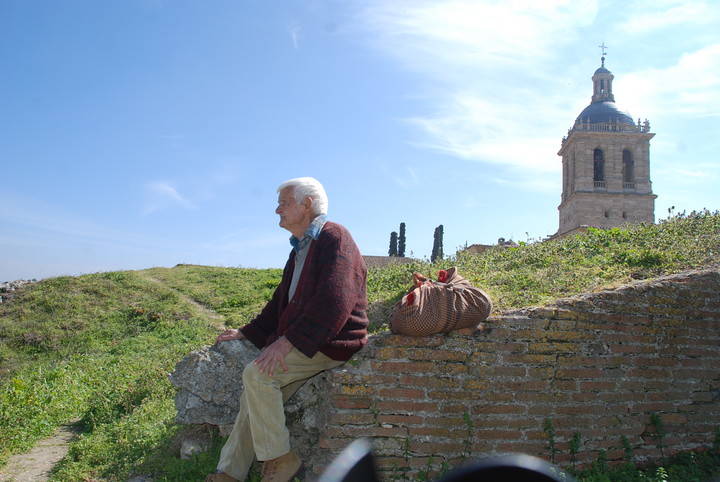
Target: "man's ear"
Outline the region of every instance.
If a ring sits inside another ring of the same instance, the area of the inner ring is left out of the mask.
[[[310,209],[312,208],[312,204],[313,200],[310,196],[308,196],[304,198],[303,203],[302,203],[305,208]]]

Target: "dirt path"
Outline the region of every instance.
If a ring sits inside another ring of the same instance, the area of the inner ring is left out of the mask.
[[[224,330],[227,329],[223,321],[224,317],[218,313],[176,289],[168,285],[161,280],[141,271],[136,272],[141,278],[152,283],[158,284],[180,296],[185,301],[197,309],[200,314],[210,320],[213,326],[220,330]]]
[[[5,467],[0,470],[0,481],[32,482],[39,481],[45,481],[49,479],[50,472],[60,460],[64,458],[68,451],[69,443],[76,437],[79,432],[77,425],[67,425],[59,428],[53,436],[40,441],[28,452],[12,456]]]

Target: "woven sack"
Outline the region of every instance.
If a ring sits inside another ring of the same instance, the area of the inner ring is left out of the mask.
[[[426,336],[476,326],[488,317],[492,309],[492,304],[488,294],[473,286],[457,273],[457,268],[439,271],[439,281],[416,279],[416,287],[410,290],[394,307],[390,322],[390,326],[393,333],[411,336]]]

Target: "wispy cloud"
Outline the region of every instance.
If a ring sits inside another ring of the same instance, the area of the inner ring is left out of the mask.
[[[681,115],[692,118],[713,117],[720,116],[720,43],[716,43],[683,55],[675,64],[663,69],[647,69],[626,74],[616,80],[617,89],[622,89],[624,102],[629,107],[631,112],[643,112],[650,118],[668,115],[676,116]]]
[[[299,47],[299,39],[301,28],[300,26],[294,26],[290,27],[289,32],[292,42],[294,49],[298,49]]]
[[[151,239],[144,235],[125,231],[119,231],[86,219],[76,213],[61,209],[55,204],[51,204],[28,197],[16,195],[10,192],[2,192],[4,202],[0,204],[0,223],[13,227],[13,236],[4,240],[9,243],[13,239],[24,244],[29,240],[35,245],[48,246],[58,243],[58,239],[68,239],[75,243],[114,247],[131,245],[143,249],[158,249],[167,245],[167,240],[161,240]]]
[[[458,95],[445,107],[444,111],[431,117],[419,117],[407,120],[422,129],[427,136],[425,140],[415,144],[442,151],[463,159],[479,161],[492,164],[506,165],[535,171],[556,172],[560,169],[555,154],[559,148],[559,134],[563,132],[562,127],[568,122],[567,111],[558,109],[557,104],[541,101],[537,105],[543,105],[543,120],[554,119],[552,124],[542,123],[532,124],[527,116],[534,112],[528,110],[527,104],[521,101],[513,104],[498,103],[477,94],[463,93]]]
[[[647,2],[632,2],[637,14],[631,16],[618,26],[621,30],[634,35],[643,34],[673,26],[682,25],[688,25],[694,28],[700,25],[706,25],[717,23],[720,18],[720,12],[715,2],[679,0],[665,1],[652,0]]]
[[[404,176],[398,176],[395,172],[393,176],[393,182],[401,188],[405,190],[411,189],[418,186],[420,182],[416,172],[413,168],[409,166],[405,166],[404,171]]]
[[[190,201],[180,194],[176,188],[169,182],[165,181],[155,181],[145,184],[146,198],[143,214],[147,215],[173,206],[179,206],[186,209],[194,210],[198,208]]]
[[[562,46],[574,42],[580,28],[592,22],[597,12],[597,4],[593,1],[580,2],[559,0],[552,2],[519,1],[509,2],[484,2],[457,0],[446,2],[424,1],[373,2],[364,17],[373,32],[375,46],[397,59],[409,68],[426,75],[435,82],[437,88],[429,95],[427,104],[433,111],[406,120],[419,128],[419,140],[412,141],[417,145],[442,151],[454,157],[533,171],[557,171],[560,167],[554,156],[559,147],[560,136],[571,123],[562,89],[558,89],[558,79],[547,67]]]

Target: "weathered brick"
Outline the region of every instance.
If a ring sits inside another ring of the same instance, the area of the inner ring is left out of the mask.
[[[487,392],[482,395],[482,400],[488,402],[509,402],[514,400],[514,394],[510,392]]]
[[[349,413],[333,413],[329,421],[330,424],[355,424],[359,425],[366,424],[370,424],[375,422],[375,416],[371,413],[362,413],[353,412]]]
[[[529,367],[525,368],[528,379],[544,379],[552,377],[554,371],[554,367]]]
[[[390,414],[392,415],[385,414],[381,414],[377,416],[377,423],[384,424],[382,423],[390,424],[394,424],[403,426],[414,425],[418,425],[424,422],[424,417],[416,415]]]
[[[579,384],[579,391],[585,391],[596,392],[614,390],[616,387],[616,382],[612,381],[581,381]]]
[[[513,430],[476,430],[474,434],[477,439],[482,440],[513,440],[518,438],[518,432]]]
[[[375,372],[381,373],[423,373],[432,372],[434,364],[431,362],[373,362],[372,367]]]
[[[627,344],[610,344],[609,348],[612,353],[655,353],[657,348],[653,345]]]
[[[406,463],[406,459],[401,457],[385,456],[375,456],[374,458],[375,462],[379,469],[382,469],[398,467],[404,467]]]
[[[556,373],[556,377],[562,379],[562,378],[577,379],[599,378],[603,378],[603,370],[598,369],[584,368],[565,368],[561,369],[558,369]]]
[[[423,387],[436,388],[440,387],[447,388],[458,388],[462,385],[462,381],[455,377],[422,376],[416,375],[404,375],[400,377],[400,384],[410,387]]]
[[[458,361],[465,361],[468,359],[469,355],[460,351],[436,349],[416,348],[411,350],[410,359],[419,360],[427,360]]]
[[[368,427],[346,426],[341,429],[344,436],[355,438],[362,437],[406,437],[408,429],[404,427],[392,427],[372,426]]]
[[[621,402],[638,401],[642,401],[646,398],[642,392],[605,392],[603,393],[596,394],[596,398],[603,401],[610,402]]]
[[[427,442],[411,441],[410,446],[411,451],[421,454],[427,454],[431,455],[438,454],[445,454],[462,453],[465,444],[452,442]]]
[[[339,393],[346,395],[371,395],[375,393],[375,389],[374,385],[341,385],[339,389]]]
[[[397,383],[399,377],[391,375],[383,375],[375,373],[369,374],[352,373],[344,370],[332,370],[327,373],[331,380],[336,383],[357,384],[384,384]]]
[[[522,441],[520,442],[512,441],[497,444],[497,450],[500,452],[507,452],[524,453],[530,455],[541,456],[545,456],[544,452],[546,451],[545,446],[542,442]]]
[[[370,408],[372,402],[370,398],[362,397],[358,397],[335,395],[333,398],[333,403],[335,407],[343,409],[351,409],[358,408],[362,409],[366,408]]]
[[[492,347],[492,351],[497,351],[503,354],[508,353],[516,354],[514,353],[523,353],[528,351],[528,343],[516,342],[510,342],[508,343],[504,343],[496,344]],[[490,351],[491,347],[485,347]]]
[[[409,430],[410,435],[426,436],[430,436],[448,438],[463,438],[467,436],[467,432],[462,430],[460,427],[454,430],[453,429],[434,427],[411,427],[407,430]]]
[[[472,407],[472,412],[474,415],[493,414],[523,414],[527,413],[527,406],[518,404],[504,405],[479,404]]]
[[[571,400],[571,394],[558,392],[531,391],[529,392],[519,392],[515,394],[515,400],[519,402],[559,402]]]
[[[502,383],[501,390],[507,390],[513,392],[530,391],[534,391],[545,390],[549,388],[550,384],[549,380],[526,380],[528,381],[516,382],[506,382]]]
[[[718,370],[707,369],[693,368],[679,368],[671,370],[674,377],[682,379],[703,379],[710,380],[718,376]]]
[[[671,373],[667,370],[663,369],[655,369],[637,368],[627,370],[626,374],[628,377],[632,377],[654,379],[667,379]]]
[[[380,397],[392,399],[405,399],[416,400],[425,398],[425,391],[420,389],[400,388],[380,388],[377,392]]]
[[[461,391],[436,390],[432,390],[427,392],[428,398],[436,400],[473,400],[479,397],[476,392],[460,390]]]
[[[468,372],[468,366],[464,363],[455,363],[445,362],[443,363],[435,363],[435,371],[440,374],[460,374]]]
[[[473,370],[473,374],[476,376],[485,378],[496,377],[504,377],[506,376],[517,377],[526,375],[526,368],[517,366],[481,366],[483,367],[478,367]]]
[[[486,390],[491,386],[491,381],[484,379],[479,380],[477,379],[468,379],[463,383],[463,387],[469,390]]]
[[[465,427],[465,421],[464,417],[448,417],[434,416],[430,416],[425,419],[425,425],[433,427],[439,426],[440,427]]]
[[[553,354],[503,354],[502,358],[505,363],[510,364],[544,364],[551,365],[555,363],[557,357]]]
[[[334,439],[322,437],[319,441],[318,444],[319,447],[325,449],[342,449],[349,445],[353,440],[349,438],[345,439],[346,438],[340,439]]]
[[[432,412],[437,411],[438,407],[437,403],[433,402],[421,402],[415,401],[411,402],[405,401],[402,402],[398,401],[381,401],[377,402],[377,409],[384,413],[401,413],[410,412],[414,413],[421,412]]]
[[[579,351],[579,345],[575,343],[557,342],[542,342],[538,343],[529,343],[527,349],[528,353],[535,354],[546,354],[569,353],[575,353]]]

